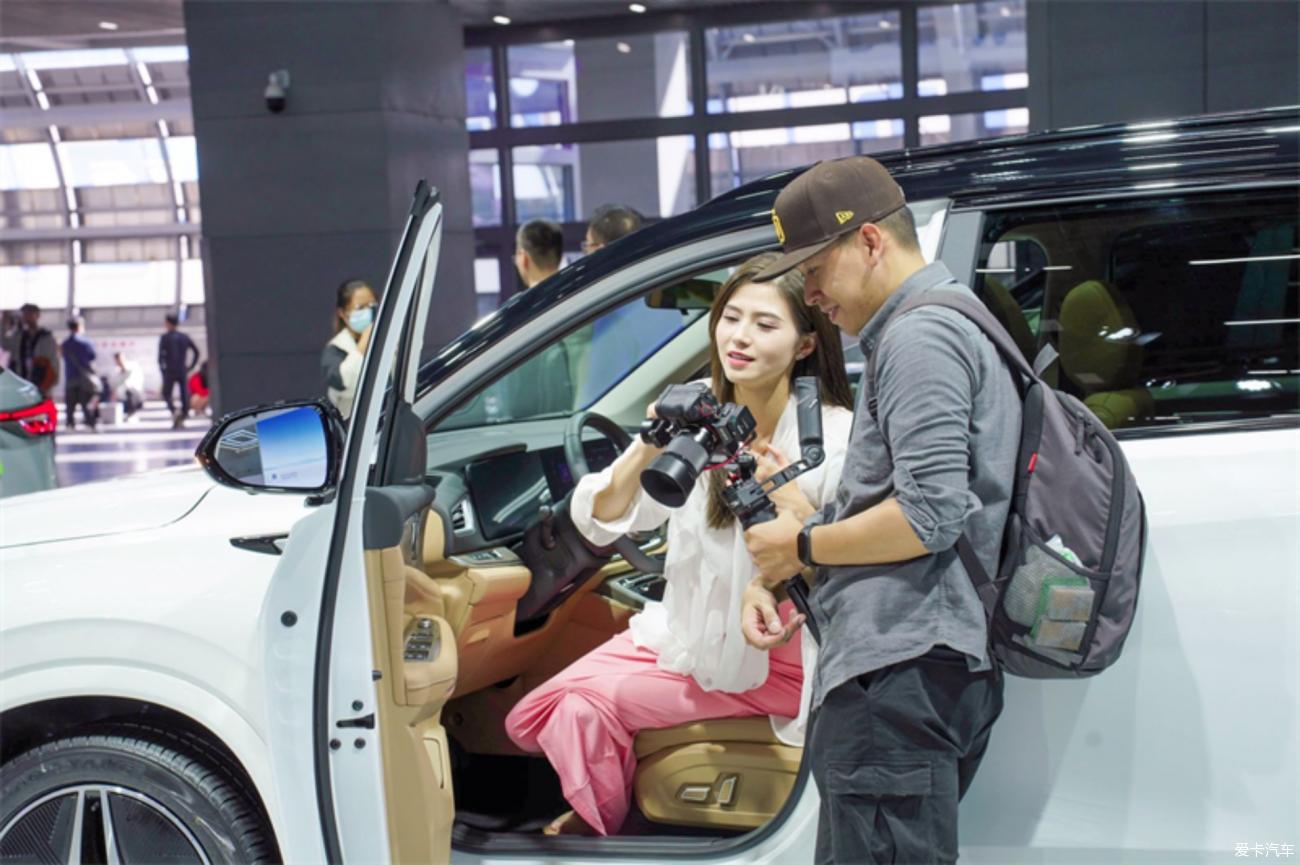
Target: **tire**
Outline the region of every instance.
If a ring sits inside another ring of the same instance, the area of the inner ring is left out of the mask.
[[[68,736],[27,751],[0,768],[0,861],[67,863],[74,844],[80,844],[80,862],[115,861],[105,853],[112,844],[122,865],[159,861],[253,865],[277,862],[276,849],[259,809],[235,778],[208,753],[162,731],[134,727],[121,731]]]

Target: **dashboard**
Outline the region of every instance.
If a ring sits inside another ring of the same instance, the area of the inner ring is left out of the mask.
[[[492,541],[523,532],[537,517],[540,507],[561,501],[576,485],[561,446],[535,450],[513,450],[470,462],[465,469],[465,476],[473,507],[478,517],[480,533],[484,540]],[[584,441],[583,446],[590,471],[599,472],[612,463],[618,454],[613,443],[606,439]]]

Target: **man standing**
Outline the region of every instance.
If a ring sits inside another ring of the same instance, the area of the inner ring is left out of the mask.
[[[857,335],[875,381],[861,381],[853,433],[835,503],[820,513],[783,513],[745,533],[747,544],[761,574],[746,590],[743,615],[746,639],[763,648],[788,640],[798,622],[780,623],[772,590],[807,565],[817,568],[809,606],[822,636],[814,679],[809,758],[822,798],[816,853],[817,863],[951,863],[956,861],[958,802],[972,781],[1002,706],[1002,677],[990,663],[984,610],[954,546],[963,533],[988,573],[995,572],[1010,502],[1022,411],[1015,383],[996,349],[973,322],[951,309],[927,305],[890,320],[902,304],[934,290],[970,294],[941,263],[925,263],[901,189],[880,163],[864,156],[819,163],[789,184],[776,201],[773,220],[786,254],[758,277],[768,280],[797,265],[805,272],[805,300],[820,307],[842,330]]]
[[[523,224],[517,231],[514,261],[517,270],[526,287],[530,289],[558,271],[562,259],[563,239],[560,226],[551,220],[533,219]]]
[[[173,417],[173,429],[182,428],[184,420],[188,413],[189,399],[186,381],[189,374],[197,365],[199,360],[199,351],[190,337],[179,330],[179,317],[173,313],[165,316],[166,331],[159,339],[158,362],[162,377],[162,393],[167,406]],[[173,408],[172,392],[174,387],[179,389],[179,408]]]
[[[63,342],[61,347],[66,373],[65,386],[66,426],[69,431],[75,429],[75,410],[80,405],[83,419],[92,432],[97,429],[100,382],[93,366],[96,355],[93,343],[83,335],[84,325],[80,318],[74,317],[68,320],[69,335]]]
[[[10,356],[11,368],[15,374],[35,385],[41,392],[44,398],[50,398],[54,386],[58,383],[59,357],[59,348],[52,333],[39,325],[41,310],[35,303],[25,303],[20,308],[20,321],[6,312],[3,330],[3,346]]]

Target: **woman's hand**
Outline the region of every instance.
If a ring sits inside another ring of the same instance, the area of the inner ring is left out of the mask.
[[[779,510],[790,510],[801,522],[813,513],[816,509],[799,488],[797,482],[791,481],[774,490],[769,497]],[[770,444],[752,450],[757,461],[755,478],[761,482],[774,475],[791,463],[778,448]]]
[[[358,352],[363,355],[366,353],[372,333],[373,323],[366,326],[356,340]]]
[[[775,596],[758,578],[748,584],[742,597],[742,632],[747,643],[756,648],[767,651],[787,643],[804,623],[806,619],[804,615],[792,612],[789,622],[782,626]]]
[[[645,443],[638,435],[633,437],[631,446],[614,462],[611,483],[593,496],[593,516],[600,521],[610,523],[616,522],[627,514],[640,489],[640,475],[663,449]],[[647,418],[656,419],[653,402],[647,408]]]

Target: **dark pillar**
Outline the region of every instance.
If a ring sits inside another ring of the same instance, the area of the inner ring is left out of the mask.
[[[442,191],[446,207],[444,238],[426,351],[463,330],[474,319],[473,250],[467,160],[462,29],[456,11],[444,0],[396,3],[186,2],[184,6],[202,199],[208,342],[215,368],[214,396],[220,412],[275,399],[323,395],[318,356],[332,334],[334,287],[346,277],[362,277],[382,291],[418,179],[425,178]],[[286,109],[278,115],[267,110],[264,94],[269,73],[282,68],[291,74]]]
[[[1222,0],[1190,2],[1132,2],[1125,0],[1054,2],[1035,0],[1027,5],[1028,19],[1031,124],[1035,130],[1099,123],[1150,121],[1207,113],[1295,104],[1300,92],[1300,5],[1272,0]]]

